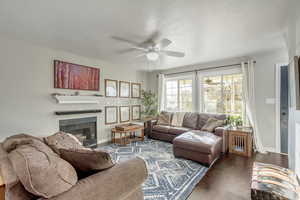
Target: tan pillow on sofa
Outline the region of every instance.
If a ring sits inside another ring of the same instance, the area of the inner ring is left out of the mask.
[[[44,138],[45,143],[55,152],[58,154],[60,154],[59,148],[60,149],[79,149],[84,148],[81,143],[76,137],[71,134],[63,132],[60,131],[50,136]]]
[[[28,145],[23,145],[17,148],[8,154],[8,157],[12,165],[14,170],[21,182],[25,189],[29,192],[37,196],[46,198],[50,198],[68,190],[77,183],[77,175],[75,169],[67,162],[62,159],[50,149],[46,150],[46,147],[41,148],[33,143]]]
[[[157,125],[165,125],[169,126],[171,123],[171,119],[172,113],[167,112],[163,111],[162,111],[159,116],[158,119]]]
[[[209,118],[206,123],[201,129],[203,131],[214,132],[215,128],[219,127],[224,125],[224,121],[223,120],[219,120],[215,118]]]
[[[85,172],[103,170],[111,167],[114,166],[114,162],[112,161],[110,156],[109,153],[102,151],[98,150],[84,149],[60,149],[60,154],[61,158],[69,162],[74,168],[83,172]]]

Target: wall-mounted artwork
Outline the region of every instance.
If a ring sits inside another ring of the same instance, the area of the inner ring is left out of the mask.
[[[105,109],[105,124],[107,125],[114,124],[118,123],[118,107],[116,106],[106,106]]]
[[[55,60],[54,63],[54,87],[57,88],[63,89],[67,89],[86,90],[99,91],[100,85],[99,86],[100,73],[100,69],[71,63],[66,62],[57,60]]]
[[[139,83],[131,83],[131,97],[134,98],[141,98],[141,84]]]
[[[130,108],[132,108],[132,112],[131,110],[132,116],[132,120],[140,120],[141,118],[141,106],[139,105],[134,105]]]
[[[108,97],[117,97],[118,93],[118,81],[116,80],[105,79],[105,96]]]
[[[120,120],[121,124],[122,122],[126,122],[130,121],[130,107],[128,106],[121,106],[119,108],[120,116]]]
[[[130,96],[130,82],[123,81],[119,81],[119,97],[129,98]]]

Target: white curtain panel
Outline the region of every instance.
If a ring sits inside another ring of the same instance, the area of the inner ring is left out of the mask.
[[[255,102],[255,91],[254,70],[254,61],[250,60],[246,65],[243,61],[241,64],[242,71],[243,75],[243,96],[246,106],[246,113],[250,123],[253,129],[253,137],[255,148],[255,150],[261,153],[266,153],[261,142],[259,129],[258,128],[256,115]]]
[[[158,77],[158,110],[159,112],[164,110],[165,106],[164,108],[165,98],[164,100],[165,94],[165,78],[164,74],[159,74]]]

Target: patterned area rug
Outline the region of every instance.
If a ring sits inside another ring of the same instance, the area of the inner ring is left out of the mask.
[[[149,176],[143,185],[144,197],[145,200],[183,200],[187,199],[197,183],[198,183],[209,169],[195,162],[188,160],[175,158],[173,154],[172,144],[151,139],[147,139],[144,141],[132,142],[131,144],[124,147],[113,145],[106,146],[99,148],[108,151],[116,162],[121,162],[137,156],[145,160],[147,165]]]

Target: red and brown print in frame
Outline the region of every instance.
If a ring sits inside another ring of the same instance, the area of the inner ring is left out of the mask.
[[[56,88],[67,89],[86,90],[99,91],[99,90],[100,84],[99,86],[100,69],[71,63],[66,62],[62,61],[56,60],[54,62],[54,87]]]

